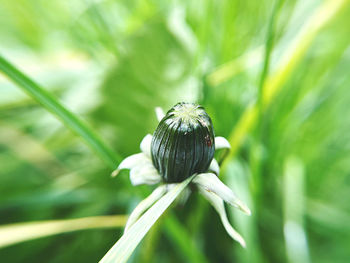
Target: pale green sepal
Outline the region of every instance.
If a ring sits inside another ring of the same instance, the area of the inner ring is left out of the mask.
[[[157,120],[160,121],[164,118],[165,114],[162,108],[161,107],[157,107],[156,106],[155,111],[157,118]]]
[[[151,156],[151,147],[152,135],[148,134],[143,138],[143,140],[141,142],[140,147],[141,151],[145,154],[150,158]]]
[[[139,165],[131,169],[130,174],[130,180],[133,186],[144,184],[152,185],[161,182],[161,177],[156,169],[155,169],[150,160],[148,161],[150,162]]]
[[[228,140],[223,137],[217,136],[219,137],[215,137],[215,148],[216,150],[221,149],[230,149],[231,147],[228,141]]]
[[[215,194],[207,191],[202,188],[199,189],[201,193],[212,205],[216,210],[220,216],[222,222],[225,229],[230,236],[239,243],[240,243],[241,246],[245,248],[246,244],[243,238],[231,225],[228,220],[226,212],[224,206],[223,200],[220,198]]]
[[[130,156],[126,158],[121,162],[116,170],[111,173],[113,174],[111,174],[113,177],[118,175],[121,169],[130,169],[135,168],[133,167],[152,161],[143,153],[139,153]]]
[[[217,175],[219,175],[220,171],[220,168],[218,163],[215,158],[214,158],[211,163],[208,169],[208,171],[214,172]]]
[[[211,173],[201,173],[203,174],[199,174],[194,178],[193,182],[197,184],[199,188],[201,188],[209,192],[213,192],[225,201],[229,203],[231,205],[238,208],[249,216],[251,213],[249,209],[242,201],[238,199],[231,189],[227,187],[224,183],[221,182],[215,174]]]

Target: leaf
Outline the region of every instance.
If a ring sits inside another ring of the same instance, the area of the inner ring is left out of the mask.
[[[69,232],[87,229],[102,228],[112,228],[121,227],[125,224],[127,217],[123,215],[115,215],[111,216],[99,216],[82,218],[74,219],[58,220],[40,221],[33,222],[19,223],[9,225],[5,225],[0,227],[0,248],[16,244],[22,242],[35,239],[54,235]]]
[[[80,119],[61,104],[55,97],[32,80],[5,59],[0,54],[0,70],[10,79],[14,82],[48,110],[53,113],[56,117],[62,121],[64,125],[70,129],[84,140],[89,147],[96,152],[101,159],[113,169],[115,169],[117,165],[120,161],[121,157],[116,155],[110,148],[106,146],[98,136],[84,123]]]
[[[186,180],[181,183],[177,184],[165,195],[154,204],[137,222],[132,225],[129,229],[105,255],[101,260],[100,263],[117,262],[126,262],[134,250],[149,230],[166,209],[185,188],[189,184],[193,177],[193,176]]]
[[[141,201],[135,208],[129,216],[128,219],[127,223],[126,223],[124,232],[127,232],[130,227],[137,221],[144,212],[148,209],[166,193],[166,185],[162,185],[158,187],[149,195],[149,196]]]

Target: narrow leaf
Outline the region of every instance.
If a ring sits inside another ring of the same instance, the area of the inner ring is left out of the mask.
[[[117,242],[108,252],[101,260],[100,263],[118,263],[126,262],[134,250],[149,230],[157,220],[170,205],[175,199],[185,188],[189,184],[193,177],[193,176],[180,183],[175,185],[170,191],[159,200],[136,222],[131,226],[128,230]]]
[[[127,232],[130,227],[135,223],[146,210],[164,195],[166,191],[166,185],[162,185],[157,188],[146,198],[139,203],[132,212],[129,217],[127,223],[126,223],[124,232]]]
[[[71,129],[75,133],[83,139],[84,139],[88,146],[98,154],[98,156],[112,168],[115,169],[117,165],[121,160],[121,158],[115,154],[112,150],[103,143],[102,140],[75,115],[62,105],[55,97],[32,80],[5,59],[0,54],[0,70],[10,79],[14,82],[26,92],[34,99],[44,106],[48,110],[53,113],[56,117],[62,121],[64,125]]]

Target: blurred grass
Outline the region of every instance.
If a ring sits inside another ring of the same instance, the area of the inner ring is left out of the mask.
[[[285,52],[279,63],[277,71],[271,74],[265,84],[259,84],[264,86],[264,89],[260,88],[262,93],[261,102],[262,107],[267,107],[278,93],[290,76],[295,68],[300,62],[306,52],[312,43],[313,39],[317,36],[318,32],[326,25],[328,21],[335,18],[338,12],[349,3],[345,0],[341,0],[337,1],[325,1],[323,5],[319,7],[306,23],[302,29]],[[251,104],[243,114],[239,122],[232,132],[229,138],[229,141],[231,145],[231,152],[227,159],[230,160],[237,151],[245,136],[256,123],[257,117],[259,116],[259,103]],[[264,66],[263,72],[266,70]],[[270,43],[267,40],[267,45]],[[264,59],[267,61],[268,57]]]
[[[103,216],[82,218],[74,219],[60,220],[44,221],[24,223],[14,224],[2,226],[0,228],[0,248],[26,241],[39,238],[73,231],[97,228],[112,228],[123,227],[126,222],[127,216],[118,215],[116,216]]]
[[[122,159],[119,157],[103,143],[99,137],[95,134],[80,120],[57,101],[51,94],[47,92],[37,84],[17,69],[6,60],[0,56],[0,70],[13,81],[26,91],[26,92],[50,111],[64,122],[66,126],[70,128],[77,134],[86,141],[87,144],[114,170],[117,166],[117,165]]]
[[[253,213],[251,218],[242,217],[230,209],[232,222],[247,240],[247,249],[243,250],[231,241],[224,231],[214,210],[194,192],[186,204],[173,206],[171,215],[166,214],[158,227],[157,238],[146,238],[129,262],[144,262],[148,259],[143,253],[150,253],[152,262],[188,262],[199,253],[210,262],[297,262],[291,255],[295,248],[285,222],[292,220],[301,226],[307,242],[301,249],[307,252],[311,262],[347,262],[350,257],[349,197],[350,145],[349,78],[350,54],[349,1],[284,0],[273,25],[273,41],[269,63],[265,56],[269,26],[276,1],[215,1],[209,0],[168,2],[153,0],[117,1],[18,1],[0,0],[0,53],[57,98],[64,105],[90,125],[110,149],[123,157],[139,151],[139,142],[146,133],[152,133],[156,125],[154,106],[162,106],[165,110],[178,101],[196,101],[203,104],[212,118],[217,136],[231,136],[234,150],[225,165],[224,179],[250,207]],[[31,98],[23,96],[11,82],[0,75],[0,223],[4,225],[22,222],[79,218],[102,215],[128,214],[150,191],[149,187],[131,187],[126,172],[116,179],[109,178],[110,171],[85,144]],[[77,253],[81,262],[97,262],[121,235],[120,229],[82,231],[34,240],[0,249],[1,262],[36,262],[39,256],[46,262],[76,262]],[[268,69],[263,87],[264,110],[261,119],[257,110],[244,114],[258,100],[264,68]],[[302,167],[302,174],[292,168],[296,166]],[[198,251],[191,251],[187,239]],[[291,162],[291,156],[298,162]]]

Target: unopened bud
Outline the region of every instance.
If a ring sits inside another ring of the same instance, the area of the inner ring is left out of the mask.
[[[180,182],[196,173],[206,172],[214,156],[215,147],[214,133],[212,123],[210,118],[202,106],[190,103],[178,103],[168,111],[166,115],[160,122],[152,138],[151,149],[152,160],[153,164],[159,172],[166,183],[171,183]]]

